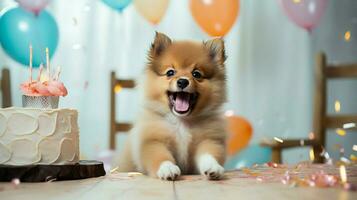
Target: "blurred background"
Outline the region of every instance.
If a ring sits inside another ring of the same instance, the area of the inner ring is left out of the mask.
[[[51,53],[51,63],[53,67],[62,66],[61,79],[69,89],[69,95],[60,99],[60,107],[76,108],[79,113],[81,159],[106,159],[109,154],[110,116],[110,72],[115,70],[117,78],[138,80],[142,76],[146,61],[147,53],[156,31],[163,32],[175,40],[206,40],[214,36],[224,36],[227,50],[228,100],[224,108],[227,116],[238,116],[232,119],[233,127],[229,167],[244,166],[243,159],[247,163],[266,162],[270,160],[271,150],[257,146],[263,141],[271,140],[281,142],[287,139],[313,137],[314,89],[314,75],[315,57],[320,52],[325,52],[328,63],[336,64],[347,63],[357,63],[357,1],[351,0],[174,0],[34,0],[37,4],[27,5],[27,0],[0,0],[1,15],[0,22],[0,69],[10,69],[12,100],[13,106],[21,106],[21,94],[19,84],[27,80],[29,75],[28,62],[28,43],[34,43],[34,66],[45,62],[44,48],[49,46]],[[326,109],[331,114],[348,114],[357,113],[357,79],[335,79],[328,82]],[[350,128],[328,130],[325,148],[331,158],[353,160],[357,149],[357,133]],[[117,121],[135,123],[138,107],[138,91],[116,88],[116,109]],[[310,147],[288,149],[283,152],[282,158],[284,163],[293,163],[311,159]],[[116,134],[116,149],[120,150],[126,138],[126,134]],[[39,70],[34,69],[35,77]],[[5,14],[11,15],[5,20]],[[16,11],[9,14],[12,9]]]

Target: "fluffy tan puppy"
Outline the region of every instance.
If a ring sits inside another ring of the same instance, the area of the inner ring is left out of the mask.
[[[146,78],[143,85],[144,91],[144,105],[139,118],[130,134],[129,138],[116,166],[123,172],[137,171],[166,180],[175,180],[182,174],[201,174],[209,179],[220,179],[224,173],[223,165],[225,158],[226,128],[221,109],[222,104],[226,101],[226,79],[224,62],[226,58],[223,39],[217,38],[205,42],[173,41],[163,33],[156,33],[155,39],[149,52],[148,64],[145,73]]]

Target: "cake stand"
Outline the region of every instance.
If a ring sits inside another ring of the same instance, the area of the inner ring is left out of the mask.
[[[26,165],[22,166],[4,165],[0,165],[0,182],[9,181],[18,178],[22,182],[46,182],[50,181],[73,180],[90,178],[102,176],[106,175],[104,168],[103,163],[98,161],[82,160],[76,164],[60,165]]]

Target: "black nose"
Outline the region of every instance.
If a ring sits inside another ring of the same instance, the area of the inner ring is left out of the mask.
[[[179,78],[181,79],[177,80],[177,84],[178,88],[182,89],[186,88],[189,84],[189,81],[186,79]]]

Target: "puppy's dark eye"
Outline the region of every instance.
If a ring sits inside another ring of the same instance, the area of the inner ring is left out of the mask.
[[[166,72],[166,76],[169,77],[173,76],[175,73],[176,72],[172,69],[171,69]]]
[[[201,73],[198,71],[196,70],[192,72],[192,76],[197,79],[198,79],[202,77]]]

